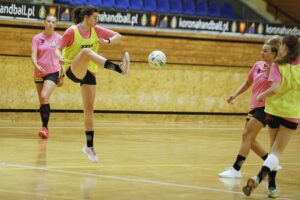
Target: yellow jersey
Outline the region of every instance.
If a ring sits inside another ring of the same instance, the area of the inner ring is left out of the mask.
[[[95,28],[91,28],[91,34],[89,38],[87,39],[83,38],[80,33],[77,26],[75,25],[74,25],[70,27],[73,28],[74,32],[74,37],[73,44],[63,49],[62,54],[64,58],[64,63],[62,67],[63,67],[65,71],[71,64],[75,56],[84,48],[89,48],[95,52],[97,53],[99,48],[99,39],[97,34],[95,30]],[[92,72],[92,73],[96,73],[98,71],[98,67],[96,64],[91,61],[89,61],[88,66],[88,70]]]
[[[281,76],[281,83],[277,92],[277,93],[272,96],[267,98],[266,101],[265,112],[277,116],[288,118],[300,118],[300,64],[295,65],[287,64],[281,64],[283,65],[278,65]]]

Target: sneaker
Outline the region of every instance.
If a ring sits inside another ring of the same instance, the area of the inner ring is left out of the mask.
[[[129,53],[127,52],[125,52],[124,56],[122,61],[119,65],[122,71],[123,76],[124,75],[129,74],[130,70],[130,60]]]
[[[232,167],[229,168],[223,172],[219,173],[219,177],[226,178],[242,178],[241,172],[239,171],[238,171]]]
[[[46,127],[42,127],[42,128],[39,132],[39,137],[41,137],[43,139],[47,139],[49,135],[49,132],[47,128]]]
[[[271,198],[276,198],[280,196],[279,192],[276,188],[272,187],[268,189],[268,197]]]
[[[282,170],[282,166],[279,165],[273,170],[278,171]]]
[[[87,155],[90,161],[94,162],[98,162],[98,158],[95,152],[93,147],[86,147],[86,146],[82,148],[82,152]]]
[[[247,185],[243,187],[243,192],[246,196],[250,196],[252,192],[259,184],[258,178],[259,177],[255,176],[250,178],[247,180]]]

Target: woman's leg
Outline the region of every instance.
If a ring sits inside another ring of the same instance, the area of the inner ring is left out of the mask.
[[[36,84],[36,86],[38,93],[40,104],[40,113],[42,124],[42,128],[39,132],[39,136],[44,139],[48,138],[49,133],[48,130],[48,125],[50,114],[50,108],[49,99],[56,85],[53,81],[47,80],[45,80],[43,84],[39,83]]]
[[[274,154],[279,160],[289,142],[292,136],[297,130],[290,129],[283,126],[280,126],[277,134],[278,134],[275,139],[274,144],[272,145],[270,154]]]
[[[223,178],[240,178],[242,177],[240,171],[241,168],[245,160],[248,155],[253,144],[254,143],[255,145],[255,139],[260,130],[265,126],[262,123],[256,119],[252,117],[246,124],[242,137],[242,141],[239,152],[235,161],[232,167],[225,171],[221,173],[219,173],[219,176]]]
[[[43,83],[35,83],[38,95],[40,106],[42,103],[41,104],[42,101],[41,96],[41,92],[43,88]]]
[[[264,160],[268,157],[267,156],[268,153],[256,139],[252,142],[251,149],[252,151],[253,149],[253,153],[254,152],[260,157]]]
[[[279,193],[277,189],[276,182],[276,177],[278,168],[277,166],[277,169],[273,170],[269,172],[268,187],[268,195],[270,198],[274,198],[279,197]],[[278,128],[269,128],[269,133],[270,149],[270,151],[275,141],[278,134]]]
[[[122,61],[120,65],[117,65],[107,60],[107,59],[100,55],[96,53],[92,50],[87,48],[83,48],[73,60],[71,66],[72,73],[79,79],[83,79],[86,74],[87,70],[88,62],[91,61],[98,65],[99,66],[104,67],[108,69],[111,69],[120,73],[125,74],[129,73],[130,60],[129,59],[129,54],[126,52]]]
[[[83,102],[84,110],[84,117],[85,123],[84,121],[85,131],[92,131],[94,130],[93,121],[94,107],[94,103],[96,92],[96,85],[91,85],[83,84],[81,87],[82,98]]]
[[[245,158],[247,157],[253,144],[257,146],[253,147],[257,149],[254,150],[257,150],[259,144],[257,144],[256,139],[255,141],[257,135],[259,132],[264,126],[261,122],[254,118],[251,118],[247,124],[244,130],[242,137],[242,141],[239,152],[239,155]]]
[[[88,155],[88,158],[93,162],[97,162],[98,158],[94,150],[94,146],[93,142],[94,136],[94,126],[93,121],[94,107],[94,103],[96,91],[96,85],[91,85],[83,84],[81,87],[82,97],[84,109],[84,122],[86,137],[87,142],[86,147],[83,148],[83,152]]]
[[[257,176],[248,179],[247,184],[247,185],[243,187],[243,191],[248,197],[251,193],[265,177],[268,174],[277,167],[278,167],[279,161],[280,158],[285,149],[289,142],[292,136],[296,131],[297,130],[290,129],[280,125],[278,132],[273,145],[272,145],[270,153],[267,159],[265,160],[261,169]]]

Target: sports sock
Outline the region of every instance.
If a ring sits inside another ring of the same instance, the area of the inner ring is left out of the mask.
[[[115,71],[119,73],[122,73],[122,71],[119,65],[116,64],[108,60],[107,59],[104,65],[104,68],[109,69]]]
[[[48,126],[49,119],[50,115],[50,104],[42,104],[40,108],[40,114],[42,122],[42,126],[47,128]]]
[[[276,180],[277,171],[273,171],[269,172],[269,186],[267,187],[272,188],[276,188],[276,183],[275,178]]]
[[[270,171],[271,171],[269,167],[265,166],[262,166],[261,170],[260,171],[257,176],[258,176],[259,182],[260,183]]]
[[[87,147],[93,147],[94,132],[95,131],[86,131],[86,137],[87,143]]]
[[[233,166],[234,169],[238,171],[240,170],[246,158],[240,155],[238,155],[235,162]]]

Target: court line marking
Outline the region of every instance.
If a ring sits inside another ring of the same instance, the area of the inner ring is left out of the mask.
[[[149,184],[165,186],[172,187],[185,188],[199,190],[205,190],[209,191],[235,194],[244,195],[242,192],[238,192],[220,189],[201,186],[193,185],[179,184],[175,183],[165,182],[140,178],[133,178],[118,176],[105,175],[88,173],[84,172],[73,171],[58,169],[53,169],[45,167],[38,167],[34,166],[17,164],[0,162],[0,167],[13,167],[27,169],[35,170],[39,170],[49,172],[58,173],[69,174],[87,176],[93,177],[104,178],[113,180],[117,180],[131,182]],[[266,197],[266,195],[254,194],[252,194],[252,196],[261,197]],[[290,200],[292,199],[286,198],[279,198],[278,199],[286,200]]]
[[[127,128],[125,129],[140,130],[243,130],[244,128],[225,128],[217,127],[219,128],[211,127],[194,127],[196,128],[190,127],[117,127],[113,126],[107,127],[108,126],[102,127],[96,126],[93,128],[102,129],[122,129]],[[28,128],[33,129],[39,128],[38,126],[30,127],[32,126],[14,127],[1,127],[0,125],[0,129],[24,129]],[[62,127],[56,126],[58,127],[53,126],[55,127],[51,127],[51,129],[82,129],[82,127]]]
[[[4,192],[9,193],[23,195],[29,195],[43,197],[53,198],[58,199],[73,200],[78,200],[78,198],[75,198],[63,197],[55,195],[47,194],[45,194],[47,195],[38,193],[30,192],[26,192],[16,191],[15,189],[13,190],[8,190],[0,189],[0,192]]]

